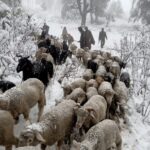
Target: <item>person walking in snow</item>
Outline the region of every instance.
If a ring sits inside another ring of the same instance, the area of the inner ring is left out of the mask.
[[[85,27],[85,47],[88,47],[90,50],[91,48],[92,43],[94,46],[95,42],[95,41],[91,31],[87,28],[89,27]]]
[[[105,31],[104,32],[104,28],[102,28],[101,32],[99,34],[99,39],[98,39],[100,43],[101,40],[101,48],[103,48],[105,44],[105,40],[107,39],[107,35]]]
[[[45,22],[44,25],[42,29],[42,33],[41,38],[43,39],[47,38],[45,37],[48,36],[49,31],[49,27]]]
[[[68,28],[64,27],[62,33],[62,35],[63,41],[67,42],[68,38],[68,34],[67,29]]]
[[[80,41],[80,48],[85,48],[85,32],[82,27],[78,27],[78,29],[81,35],[80,38],[79,43]]]
[[[4,20],[3,19],[2,25],[2,29],[5,30],[6,29],[6,25]]]

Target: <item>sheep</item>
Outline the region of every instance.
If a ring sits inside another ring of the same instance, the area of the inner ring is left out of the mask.
[[[104,78],[104,80],[111,83],[112,85],[113,86],[115,82],[115,77],[111,72],[107,72]]]
[[[98,55],[93,61],[99,65],[103,65],[105,61],[103,57],[100,55]]]
[[[82,57],[83,58],[85,51],[84,49],[80,48],[76,50],[76,56],[81,62]],[[82,61],[83,61],[83,60],[82,59]]]
[[[106,68],[102,65],[101,64],[96,72],[96,82],[97,80],[98,84],[101,84],[101,81],[102,83],[106,74]]]
[[[128,100],[128,90],[124,83],[125,82],[122,82],[118,79],[117,78],[113,87],[114,91],[115,91],[115,95],[114,98],[117,103],[119,108],[118,107],[121,118],[122,116],[124,120],[125,118],[125,107],[124,107],[126,104]]]
[[[114,56],[110,58],[113,59],[111,60],[118,62],[119,65],[121,69],[126,67],[126,64],[128,63],[126,63],[117,56]]]
[[[97,89],[98,89],[98,85],[99,86],[96,80],[92,79],[86,82],[86,89],[90,88],[88,87],[93,87]]]
[[[110,68],[113,62],[111,59],[107,59],[109,60],[105,61],[104,65],[108,73],[110,70]]]
[[[102,82],[98,89],[98,93],[104,97],[106,99],[107,103],[107,118],[109,118],[109,111],[112,101],[113,98],[115,93],[113,89],[111,84],[109,82],[103,81],[105,82]]]
[[[88,61],[92,59],[91,56],[91,54],[90,53],[85,51],[85,52],[82,58],[83,59],[83,63],[87,68]]]
[[[47,49],[43,47],[39,48],[36,52],[35,57],[37,61],[41,60],[41,55],[42,53],[46,53]]]
[[[44,150],[45,150],[48,145],[50,146],[56,143],[57,142],[58,149],[62,148],[61,147],[61,144],[65,137],[70,136],[71,131],[74,124],[75,115],[74,111],[74,107],[78,106],[77,105],[74,101],[70,100],[64,100],[56,106],[51,108],[48,113],[42,116],[39,122],[26,127],[21,133],[19,137],[18,147],[31,146],[35,146],[39,144],[41,144],[41,149]]]
[[[95,58],[99,55],[99,51],[94,51],[90,52],[91,54],[92,60],[97,59]]]
[[[84,78],[87,82],[88,81],[93,78],[93,71],[90,69],[86,69],[84,73],[83,74],[83,80]]]
[[[110,67],[109,71],[116,77],[114,78],[119,78],[120,76],[121,70],[119,65],[118,62],[113,62],[111,66]]]
[[[78,79],[77,79],[73,82],[72,82],[70,86],[71,86],[71,88],[72,92],[75,88],[79,88],[79,87],[83,89],[84,91],[86,86],[86,81],[84,79],[80,78]]]
[[[85,138],[81,143],[77,142],[74,139],[72,146],[71,145],[71,150],[107,150],[109,149],[115,144],[117,148],[117,150],[121,150],[122,148],[122,140],[119,129],[117,125],[114,121],[107,119],[100,122],[96,125],[94,126],[90,129],[89,130],[85,136]]]
[[[2,92],[3,93],[9,89],[15,86],[16,86],[13,82],[2,80],[0,82],[0,89]]]
[[[42,53],[41,55],[41,59],[45,59],[46,61],[51,62],[54,66],[54,60],[51,54],[46,53]]]
[[[97,89],[93,87],[89,87],[87,90],[86,94],[88,101],[92,96],[97,95],[98,95],[98,93]]]
[[[122,74],[121,72],[120,81],[124,82],[127,88],[131,87],[130,86],[130,76],[128,72],[123,72]]]
[[[75,101],[76,102],[81,104],[85,102],[86,100],[86,93],[82,90],[84,89],[78,88],[77,88],[73,90],[71,94],[66,97],[66,99],[70,99]]]
[[[65,97],[71,93],[72,92],[71,85],[64,84],[62,87],[63,88],[64,96]]]
[[[10,111],[15,120],[18,121],[20,113],[21,114],[23,114],[26,121],[29,121],[29,116],[30,108],[32,108],[37,102],[38,104],[39,109],[38,118],[38,122],[43,112],[43,111],[45,103],[44,85],[40,80],[33,78],[32,78],[23,82],[19,85],[8,90],[4,93],[0,95],[0,109]]]
[[[82,107],[78,108],[79,107],[74,108],[76,116],[77,116],[76,128],[80,129],[82,127],[86,130],[87,130],[92,126],[96,124],[102,120],[104,120],[106,116],[107,105],[106,101],[103,96],[98,95],[94,95],[96,96],[92,96]]]
[[[75,44],[71,44],[69,47],[69,49],[72,53],[73,54],[75,55],[76,54],[77,46]]]
[[[92,60],[88,60],[87,67],[87,68],[92,70],[94,74],[95,72],[96,74],[96,72],[98,68],[98,64]]]
[[[5,150],[12,150],[12,145],[13,145],[17,146],[18,140],[14,135],[13,131],[15,122],[14,121],[14,120],[12,116],[8,111],[0,110],[0,145],[1,145],[5,146]]]
[[[103,57],[106,62],[107,60],[112,58],[111,55],[111,53],[102,51],[100,51],[101,56]]]

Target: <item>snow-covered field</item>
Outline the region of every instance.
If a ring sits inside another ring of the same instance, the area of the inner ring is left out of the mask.
[[[129,98],[128,104],[129,108],[127,115],[128,121],[128,125],[123,126],[122,130],[123,146],[122,150],[150,150],[150,125],[146,124],[147,123],[144,124],[142,120],[143,120],[142,116],[136,111],[137,107],[138,102],[139,103],[140,99],[134,96]],[[50,29],[49,33],[58,37],[60,37],[62,32],[63,27],[66,26],[68,31],[71,35],[73,35],[75,40],[78,41],[80,35],[78,31],[79,22],[75,23],[65,22],[63,21],[59,18],[50,16],[48,12],[39,11],[41,12],[32,11],[32,14],[34,14],[33,19],[41,28],[45,19],[47,23],[50,27]],[[108,51],[114,54],[116,54],[116,52],[110,49],[114,48],[114,45],[119,45],[122,35],[126,34],[131,31],[133,30],[132,25],[127,23],[127,20],[122,22],[121,20],[113,24],[108,28],[106,28],[108,39],[105,46],[104,51]],[[63,91],[61,85],[56,81],[65,70],[66,64],[63,65],[56,68],[56,76],[51,81],[46,92],[47,105],[45,108],[45,112],[51,107],[55,105],[55,100],[60,100],[63,96]],[[99,50],[100,48],[99,44],[98,43],[98,36],[99,32],[103,26],[89,25],[89,28],[92,32],[96,41],[96,44],[91,48],[94,50]],[[18,136],[20,132],[24,127],[24,120],[21,116],[19,124],[15,126],[15,134]],[[81,76],[83,71],[84,71],[84,68],[81,64],[80,66],[76,71],[75,69],[76,73],[75,79],[76,78]],[[31,116],[34,123],[36,116],[37,118],[37,109],[36,107],[32,109]],[[13,75],[7,79],[13,79],[17,83],[21,81],[21,79],[20,78],[16,78]],[[18,150],[29,150],[31,149],[29,148],[18,148]],[[68,59],[66,63],[70,63],[71,60]],[[34,149],[38,150],[39,148],[37,147],[35,148],[30,148]],[[75,41],[75,44],[79,45],[79,43]],[[67,78],[64,82],[68,82]],[[2,146],[1,148],[0,146],[0,150],[3,150]],[[131,69],[127,68],[127,71]],[[73,81],[73,78],[69,79]],[[36,6],[35,9],[37,9]]]

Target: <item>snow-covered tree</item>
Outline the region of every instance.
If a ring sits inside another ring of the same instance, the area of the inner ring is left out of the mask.
[[[143,23],[148,24],[150,24],[150,0],[134,0],[133,3],[133,7],[131,13],[131,18],[133,18],[136,22],[136,20],[140,20],[141,19]]]
[[[122,17],[123,13],[124,13],[121,2],[119,1],[121,0],[116,0],[118,1],[114,1],[109,4],[108,9],[106,12],[107,14],[112,16],[116,18],[116,17],[119,18],[117,17]]]

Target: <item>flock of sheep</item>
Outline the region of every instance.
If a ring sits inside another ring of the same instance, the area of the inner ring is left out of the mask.
[[[47,146],[51,146],[57,143],[56,147],[58,150],[62,149],[79,150],[122,150],[122,140],[120,132],[121,129],[119,121],[121,117],[126,123],[126,104],[128,100],[128,89],[130,85],[130,78],[127,72],[121,74],[121,69],[125,67],[126,64],[117,56],[112,56],[110,53],[102,51],[91,51],[78,48],[72,43],[69,48],[73,55],[79,59],[79,60],[86,68],[82,78],[77,79],[70,84],[63,85],[64,92],[64,96],[63,100],[59,100],[54,107],[49,108],[49,112],[43,115],[44,106],[46,105],[45,90],[45,86],[39,79],[33,78],[28,79],[20,84],[6,91],[0,95],[0,145],[4,145],[6,150],[12,150],[12,146],[20,147],[41,145],[41,149],[45,150]],[[26,121],[26,128],[21,132],[19,137],[15,137],[13,131],[14,125],[19,122],[19,115],[22,113]],[[39,114],[38,112],[38,118],[36,123],[30,124],[30,116],[29,118],[30,109],[38,103]],[[52,56],[48,55],[49,57],[45,54],[41,55],[41,51],[38,51],[42,57],[53,63]],[[39,56],[38,52],[35,57]]]

